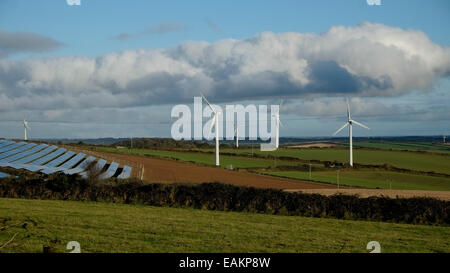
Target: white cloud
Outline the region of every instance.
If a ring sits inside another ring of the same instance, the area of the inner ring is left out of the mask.
[[[188,28],[184,23],[178,22],[168,22],[160,24],[153,26],[152,26],[139,33],[130,33],[124,32],[114,36],[114,37],[111,38],[117,40],[121,41],[125,41],[135,37],[138,37],[144,35],[156,35],[187,30]]]
[[[390,27],[380,24],[365,23],[354,27],[334,27],[322,34],[280,33],[266,32],[245,40],[222,40],[211,44],[204,42],[186,42],[174,48],[154,50],[137,50],[106,54],[97,58],[81,57],[66,57],[17,60],[0,59],[0,111],[12,111],[17,109],[42,110],[125,107],[152,105],[183,102],[191,102],[193,96],[203,92],[216,102],[222,102],[243,99],[253,100],[280,97],[290,97],[294,98],[349,95],[356,96],[395,96],[416,90],[427,91],[431,89],[435,79],[450,75],[450,49],[431,42],[423,32]]]
[[[0,58],[13,54],[20,53],[39,53],[47,51],[50,51],[62,46],[63,44],[48,37],[47,37],[33,33],[25,32],[11,32],[5,31],[0,29]]]

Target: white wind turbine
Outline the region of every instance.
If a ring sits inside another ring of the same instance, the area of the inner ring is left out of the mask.
[[[24,140],[27,141],[27,130],[31,130],[29,126],[27,121],[25,119],[23,120],[24,132]]]
[[[280,125],[283,126],[283,125],[280,119],[280,115],[279,113],[281,109],[282,103],[283,105],[283,101],[282,99],[279,105],[279,111],[274,115],[276,120],[276,129],[275,127],[276,132],[275,139],[276,137],[275,144],[276,149],[278,149],[279,145],[279,131]]]
[[[218,116],[222,113],[219,111],[215,110],[202,93],[202,97],[208,105],[214,114],[213,120],[215,121],[211,124],[210,131],[210,135],[213,127],[214,125],[215,127],[215,139],[216,145],[215,149],[216,161],[216,166],[220,166],[219,155],[219,120]]]
[[[353,156],[352,149],[353,151],[352,142],[352,124],[355,124],[363,128],[370,130],[370,128],[356,121],[351,119],[350,108],[348,98],[347,99],[347,113],[348,121],[339,129],[332,135],[334,136],[336,135],[341,131],[347,126],[349,126],[349,162],[350,166],[353,166]]]

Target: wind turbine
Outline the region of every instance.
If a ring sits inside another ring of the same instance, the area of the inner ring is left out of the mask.
[[[29,126],[27,121],[24,119],[23,123],[24,129],[24,140],[27,141],[27,130],[31,130]]]
[[[339,129],[332,135],[334,136],[336,135],[341,131],[347,126],[349,126],[349,157],[350,155],[349,162],[350,166],[353,166],[353,156],[352,149],[353,151],[352,142],[352,124],[355,124],[363,128],[370,130],[370,128],[356,121],[351,119],[350,108],[348,98],[347,99],[347,113],[348,121]]]
[[[235,127],[234,134],[235,132],[236,142],[236,148],[239,148],[239,133],[238,124],[236,124]]]
[[[220,166],[219,155],[219,120],[218,116],[222,113],[219,111],[215,110],[202,93],[202,97],[208,105],[214,114],[213,119],[214,122],[211,124],[210,131],[210,135],[213,127],[214,125],[215,127],[215,139],[216,145],[215,149],[216,159],[216,166]]]
[[[280,125],[283,126],[283,125],[280,119],[280,115],[279,112],[283,103],[283,101],[282,99],[279,105],[279,111],[274,115],[276,120],[276,129],[275,127],[276,132],[275,139],[276,137],[275,144],[276,149],[278,149],[279,145],[279,131]]]

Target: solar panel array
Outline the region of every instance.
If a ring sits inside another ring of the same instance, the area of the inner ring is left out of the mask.
[[[0,166],[9,167],[16,169],[24,169],[35,172],[39,172],[47,174],[61,172],[69,175],[78,174],[87,179],[88,175],[86,170],[90,165],[95,163],[94,167],[101,172],[100,179],[107,179],[112,177],[116,177],[122,179],[128,179],[131,175],[132,167],[125,165],[121,170],[118,163],[112,162],[108,165],[106,160],[100,158],[99,160],[92,156],[88,156],[83,153],[76,153],[54,145],[49,147],[47,144],[39,144],[23,142],[17,142],[6,140],[0,140]],[[0,179],[11,176],[4,173],[0,173]]]

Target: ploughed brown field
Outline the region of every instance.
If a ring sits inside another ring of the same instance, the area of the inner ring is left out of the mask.
[[[260,188],[289,189],[325,189],[333,188],[336,186],[324,184],[274,177],[228,170],[221,168],[201,166],[191,163],[177,161],[169,159],[161,159],[143,156],[90,151],[84,150],[82,152],[111,161],[119,162],[121,166],[125,164],[133,167],[132,173],[132,177],[141,177],[142,165],[144,168],[144,180],[151,182],[169,183],[186,182],[191,183],[214,182],[218,182],[242,186],[250,186]],[[78,150],[71,146],[70,150]]]

